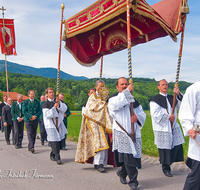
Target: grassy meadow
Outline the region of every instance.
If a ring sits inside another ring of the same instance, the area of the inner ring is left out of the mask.
[[[158,150],[155,144],[154,143],[154,134],[153,134],[151,118],[149,111],[145,111],[147,118],[146,116],[146,121],[144,126],[142,129],[142,153],[147,155],[154,156],[158,156]],[[70,115],[68,118],[68,140],[71,140],[77,142],[81,125],[82,118],[81,111],[73,111],[72,112],[77,114],[75,115]],[[184,156],[185,158],[187,157],[188,145],[189,137],[187,137],[185,138],[185,142],[183,145],[184,152]]]

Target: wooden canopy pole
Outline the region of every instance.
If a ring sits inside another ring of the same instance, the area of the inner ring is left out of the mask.
[[[65,6],[63,3],[61,6],[61,19],[60,32],[60,36],[59,49],[58,62],[57,77],[57,84],[56,95],[60,94],[59,93],[59,84],[60,70],[60,64],[61,50],[61,44],[62,32],[63,18],[63,13]]]
[[[103,56],[101,56],[101,61],[100,72],[100,76],[99,78],[101,81],[102,77],[102,73],[103,61]]]
[[[132,68],[131,53],[131,39],[130,24],[130,9],[129,5],[130,1],[128,0],[127,1],[127,40],[128,56],[128,66],[129,80],[129,84],[132,83],[133,83],[132,76]],[[132,122],[131,121],[131,126],[132,132],[131,137],[134,143],[135,142],[136,142],[134,127],[134,123]],[[131,102],[130,105],[130,111],[132,117],[134,114],[133,106],[133,102]]]
[[[176,77],[175,86],[173,87],[178,87],[179,76],[180,72],[180,68],[182,55],[183,43],[185,29],[185,25],[186,19],[182,25],[182,31],[180,45],[178,60],[177,70]],[[189,12],[189,8],[187,4],[187,0],[183,0],[182,2],[181,13],[184,14],[188,14]],[[172,114],[174,114],[175,107],[176,97],[176,93],[174,93],[173,101],[172,110]],[[173,122],[171,122],[171,126],[173,129]]]
[[[182,55],[183,43],[184,34],[185,26],[185,21],[182,28],[182,30],[181,39],[179,53],[178,63],[177,68],[176,79],[174,87],[178,87],[179,76],[180,72],[180,68]],[[172,110],[172,114],[174,114],[175,107],[176,97],[176,93],[174,93],[173,101]]]

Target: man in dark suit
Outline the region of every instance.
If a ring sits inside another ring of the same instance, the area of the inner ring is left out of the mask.
[[[0,105],[0,115],[1,125],[1,129],[2,133],[4,130],[4,126],[2,120],[2,110],[3,106],[7,105],[7,95],[3,95],[3,101]]]
[[[36,99],[33,98],[35,98],[35,94],[34,90],[29,90],[28,94],[29,98],[30,99],[25,100],[22,105],[22,112],[24,116],[25,125],[27,130],[28,141],[29,141],[28,147],[28,151],[31,151],[31,153],[34,153],[35,151],[34,147],[36,138],[36,135],[38,124],[39,119],[41,114],[40,101]]]
[[[43,114],[42,111],[40,117],[39,121],[40,133],[41,141],[41,145],[44,145],[44,141],[47,140],[47,136],[44,124],[43,118]],[[43,94],[40,98],[40,107],[45,101],[45,97]]]
[[[2,112],[2,121],[5,128],[5,139],[8,145],[10,145],[10,135],[12,129],[12,140],[14,145],[14,138],[13,129],[13,125],[11,111],[11,107],[13,100],[10,98],[8,98],[8,104],[4,106],[3,105]]]
[[[22,144],[24,128],[24,123],[22,111],[22,103],[23,95],[19,94],[17,96],[17,102],[13,102],[11,108],[12,119],[13,123],[14,131],[15,147],[16,149],[21,148],[22,148]]]

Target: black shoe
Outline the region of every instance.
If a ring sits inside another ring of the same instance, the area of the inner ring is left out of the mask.
[[[101,173],[105,172],[106,170],[103,165],[104,164],[99,164],[101,165],[97,165],[97,170]]]
[[[63,147],[61,150],[67,151],[67,148]]]
[[[32,153],[36,152],[35,151],[34,147],[33,149],[32,147],[30,151],[32,152],[30,153]]]
[[[55,154],[51,152],[50,155],[50,160],[55,161],[56,161],[55,156]]]
[[[17,147],[22,148],[22,145],[21,144]]]
[[[97,169],[97,166],[99,165],[94,165],[94,169]]]
[[[130,190],[138,190],[138,188],[137,188],[139,184],[140,183],[136,180],[132,186],[131,185]]]
[[[62,163],[60,159],[56,161],[58,165],[61,165]]]
[[[173,175],[169,172],[165,172],[165,174],[164,172],[165,176],[169,177],[173,177]]]
[[[10,145],[10,142],[7,142],[7,145]]]
[[[127,182],[126,178],[121,177],[117,171],[117,174],[120,178],[120,182],[123,184],[127,184]]]
[[[41,145],[44,145],[44,141],[41,141]]]
[[[15,149],[19,149],[19,146],[15,146]]]
[[[52,156],[50,156],[50,160],[55,161],[56,161],[54,157]]]
[[[137,186],[133,186],[129,189],[132,190],[138,190]]]

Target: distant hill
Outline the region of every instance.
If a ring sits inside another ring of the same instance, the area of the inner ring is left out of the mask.
[[[7,69],[12,73],[30,74],[31,75],[41,76],[49,78],[57,78],[57,69],[53,68],[36,68],[28,66],[26,66],[11,62],[7,61]],[[69,80],[73,78],[75,80],[86,80],[89,78],[82,76],[74,76],[66,73],[62,71],[60,71],[60,78]],[[0,60],[0,71],[1,73],[4,69],[5,71],[5,60]]]

